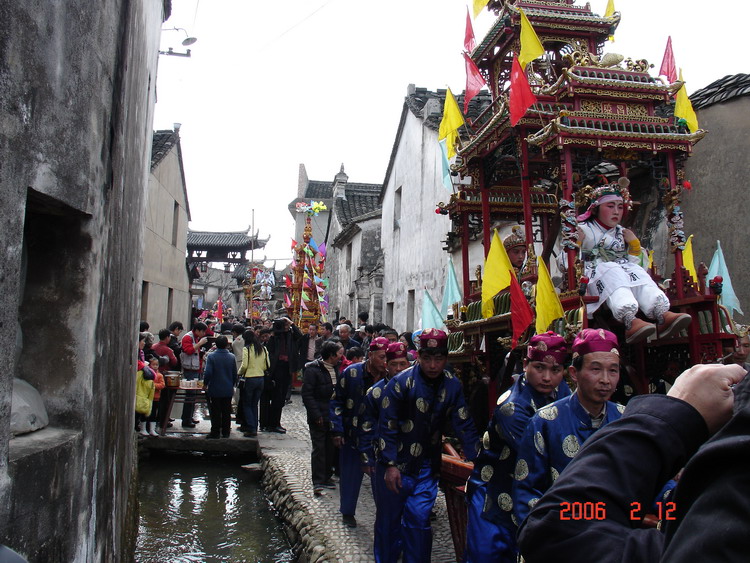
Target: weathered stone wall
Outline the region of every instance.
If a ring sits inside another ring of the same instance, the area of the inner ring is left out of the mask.
[[[682,197],[686,234],[694,234],[693,247],[696,264],[701,260],[709,265],[716,247],[716,241],[720,240],[726,262],[732,277],[733,285],[745,313],[734,318],[745,323],[750,322],[750,286],[747,282],[747,273],[750,269],[750,253],[747,240],[747,187],[750,176],[750,158],[747,153],[750,142],[750,97],[744,96],[697,111],[700,127],[710,132],[695,147],[693,155],[687,162],[686,176],[692,183],[694,189]]]
[[[145,188],[147,181],[160,28],[170,2],[147,2],[70,0],[62,3],[0,1],[0,139],[0,244],[1,327],[8,338],[0,339],[0,356],[7,360],[0,374],[0,540],[33,561],[126,561],[132,558],[135,516],[132,509],[134,373]],[[33,434],[9,439],[12,377],[25,379],[40,391],[50,416],[51,427]]]
[[[300,483],[289,481],[279,461],[271,457],[264,456],[262,460],[262,468],[263,472],[262,485],[265,492],[281,519],[284,526],[284,530],[291,544],[297,560],[302,563],[321,563],[327,561],[335,561],[336,550],[325,533],[325,529],[317,523],[316,516],[309,508],[304,489]]]
[[[343,316],[355,322],[359,313],[366,311],[370,314],[369,323],[381,321],[380,314],[375,318],[374,313],[379,307],[373,302],[374,294],[379,292],[379,288],[371,287],[370,274],[375,271],[380,263],[380,240],[381,222],[379,216],[356,223],[361,230],[348,239],[331,246],[326,263],[328,275],[331,283],[329,289],[329,304],[332,318],[337,310]],[[347,266],[347,245],[352,243],[351,264]]]
[[[145,217],[145,226],[143,269],[143,280],[149,284],[146,314],[141,317],[151,324],[151,332],[157,333],[159,329],[165,328],[173,321],[181,321],[186,327],[190,325],[191,301],[189,290],[190,286],[186,266],[186,249],[188,222],[188,208],[184,189],[177,148],[175,145],[159,164],[151,171],[148,184],[148,193]],[[174,209],[175,201],[178,205],[176,233],[176,241],[173,245]],[[168,303],[169,289],[172,289],[172,305],[170,316]]]
[[[450,221],[447,216],[435,214],[436,204],[441,201],[446,202],[450,196],[438,174],[440,153],[437,141],[437,132],[423,125],[423,121],[408,110],[399,145],[396,152],[382,203],[382,220],[381,245],[384,255],[383,307],[386,311],[389,303],[393,303],[393,327],[400,331],[418,329],[424,288],[428,290],[435,301],[440,302],[444,290],[447,255],[442,249],[446,234],[450,229]],[[407,296],[410,289],[415,291],[413,318],[415,326],[408,326]],[[394,226],[394,211],[395,191],[401,187],[401,219]]]

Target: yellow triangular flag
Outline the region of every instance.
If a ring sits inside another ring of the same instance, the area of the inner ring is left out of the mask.
[[[652,250],[648,251],[648,268],[646,269],[650,270],[653,269],[654,263],[654,252],[655,251]]]
[[[698,283],[697,271],[694,262],[692,243],[693,235],[691,234],[688,238],[686,242],[684,250],[682,252],[682,256],[683,266],[687,269],[691,276],[694,282]]]
[[[489,0],[473,0],[473,9],[474,19],[476,19],[479,14],[489,2]]]
[[[555,290],[545,263],[539,255],[538,260],[538,277],[536,293],[536,332],[539,334],[546,332],[550,324],[555,320],[564,316],[564,312],[558,295]]]
[[[464,124],[463,116],[456,100],[449,87],[446,94],[442,120],[440,124],[439,131],[438,140],[446,139],[447,158],[449,159],[456,155],[455,147],[458,137],[458,128]]]
[[[674,113],[675,117],[685,119],[689,128],[690,132],[695,132],[699,129],[697,117],[686,91],[686,87],[684,84],[677,93]],[[682,69],[680,69],[679,76],[679,80],[684,82],[682,73]]]
[[[484,274],[482,280],[482,312],[483,318],[490,318],[494,313],[493,297],[500,291],[508,287],[511,282],[511,274],[512,266],[506,250],[499,237],[497,230],[495,230],[492,240],[489,253],[486,259],[484,269]]]
[[[521,16],[521,25],[520,38],[521,48],[518,60],[523,70],[528,63],[541,56],[544,55],[545,51],[537,35],[523,10],[519,8]]]
[[[604,17],[611,17],[614,15],[615,11],[614,0],[608,0],[608,3],[605,12]],[[610,34],[609,39],[610,41],[614,42],[614,36]]]

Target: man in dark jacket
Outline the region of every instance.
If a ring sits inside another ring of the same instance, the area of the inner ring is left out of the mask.
[[[361,342],[351,337],[351,327],[347,324],[340,324],[337,329],[340,340],[346,351],[354,347],[361,347]]]
[[[206,363],[204,371],[204,383],[210,406],[211,430],[207,438],[214,439],[221,437],[228,438],[231,430],[231,404],[237,372],[234,354],[227,349],[228,343],[227,337],[222,335],[216,339],[216,350],[207,355]]]
[[[314,323],[310,323],[308,326],[307,332],[299,341],[298,347],[299,359],[299,364],[300,368],[305,366],[309,362],[314,360],[320,356],[320,348],[322,344],[322,340],[318,335],[318,325]]]
[[[180,336],[184,329],[184,325],[179,321],[174,321],[169,325],[168,329],[170,332],[170,340],[168,344],[177,359],[176,365],[174,366],[174,370],[181,371],[180,355],[182,351],[181,346]]]
[[[264,392],[261,398],[261,430],[282,433],[286,433],[286,429],[281,426],[281,413],[287,397],[287,391],[291,383],[292,373],[302,368],[299,364],[298,342],[302,337],[302,333],[292,322],[289,318],[284,317],[273,321],[273,334],[266,345],[269,353],[271,381],[270,389],[264,388]]]
[[[301,395],[306,409],[312,444],[311,463],[313,488],[315,495],[320,495],[323,488],[336,488],[331,479],[331,471],[334,461],[334,455],[333,434],[330,422],[330,402],[334,392],[334,387],[337,377],[337,367],[343,355],[343,346],[338,342],[330,341],[323,344],[321,348],[321,359],[309,363],[305,368]]]

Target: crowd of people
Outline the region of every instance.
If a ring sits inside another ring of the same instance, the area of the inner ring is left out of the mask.
[[[417,335],[417,360],[409,361],[407,344],[377,335],[370,340],[364,362],[345,365],[344,345],[334,337],[319,347],[320,356],[306,364],[302,391],[313,447],[311,458],[314,495],[339,486],[342,523],[357,527],[355,515],[362,479],[370,478],[376,507],[374,554],[377,562],[430,561],[432,535],[429,521],[436,496],[444,434],[452,435],[459,440],[463,456],[475,464],[466,488],[468,516],[465,562],[503,562],[556,560],[561,545],[577,555],[572,560],[658,561],[664,548],[677,549],[660,530],[640,528],[647,522],[662,519],[668,531],[676,526],[671,520],[681,499],[700,496],[700,477],[708,468],[699,466],[685,475],[696,475],[687,486],[684,475],[678,484],[679,471],[693,452],[731,415],[732,387],[745,375],[750,337],[742,336],[735,351],[726,358],[728,365],[697,366],[684,372],[669,389],[631,400],[628,408],[611,400],[620,385],[622,363],[618,338],[606,329],[583,329],[570,344],[552,331],[531,337],[521,371],[514,375],[513,385],[499,399],[484,436],[480,439],[464,398],[464,390],[448,364],[447,334],[434,328]],[[711,459],[717,461],[722,451],[739,455],[739,443],[724,435]],[[615,450],[625,443],[637,452],[624,472]],[[593,543],[596,528],[602,535],[593,551],[573,540],[587,528]],[[742,504],[727,498],[729,488],[716,484],[726,504],[724,514],[739,514]],[[713,466],[712,473],[732,475],[734,485],[742,484],[737,462],[731,470]],[[648,427],[660,415],[659,430],[670,427],[670,432],[654,437]],[[614,554],[607,545],[613,534],[624,555]],[[681,442],[677,451],[664,452],[675,435]],[[731,438],[740,434],[744,418],[738,416]],[[689,528],[694,534],[701,521],[697,517]],[[590,455],[589,442],[598,446]],[[707,506],[717,507],[704,495]],[[589,463],[576,463],[580,455]],[[641,434],[629,435],[634,426]],[[655,457],[653,447],[663,449]]]
[[[251,326],[249,322],[229,317],[221,323],[209,316],[203,320],[196,320],[189,331],[178,321],[159,331],[156,339],[145,321],[141,321],[136,382],[136,431],[145,436],[158,436],[163,424],[169,426],[175,422],[166,411],[175,392],[165,384],[165,376],[170,372],[179,373],[182,382],[193,382],[204,387],[211,423],[210,439],[228,437],[231,432],[230,420],[233,410],[241,432],[247,437],[255,437],[259,431],[285,433],[281,420],[282,409],[290,400],[293,374],[303,369],[306,364],[321,357],[322,345],[329,340],[339,342],[344,350],[342,366],[363,361],[368,343],[376,333],[385,333],[389,341],[401,339],[414,349],[410,332],[400,334],[384,325],[366,325],[366,315],[359,321],[363,323],[355,329],[350,321],[341,318],[336,328],[330,323],[310,324],[304,333],[286,316]],[[193,429],[200,421],[195,412],[195,391],[187,390],[179,422],[183,428]]]
[[[174,322],[167,328],[159,330],[157,342],[145,321],[140,326],[136,395],[136,431],[143,435],[158,436],[158,430],[175,422],[167,411],[175,390],[166,386],[164,376],[171,372],[178,373],[182,382],[193,382],[204,387],[211,424],[207,439],[228,438],[231,433],[231,420],[233,410],[240,429],[245,437],[255,437],[259,430],[283,433],[285,429],[280,424],[281,412],[286,400],[293,372],[300,364],[295,344],[302,334],[287,318],[253,326],[230,319],[220,323],[209,317],[204,320],[196,320],[187,333],[181,322]],[[180,421],[182,428],[193,429],[200,422],[195,413],[196,391],[186,390]]]
[[[163,374],[180,368],[185,379],[201,378],[209,401],[212,439],[231,435],[232,398],[240,387],[236,418],[245,436],[252,437],[259,431],[285,433],[280,414],[289,397],[292,373],[303,369],[302,397],[312,444],[311,469],[314,496],[338,487],[342,522],[349,527],[357,527],[356,512],[362,481],[369,478],[375,502],[374,554],[376,562],[429,561],[432,548],[431,514],[437,495],[444,434],[457,438],[462,455],[475,465],[466,487],[467,517],[465,562],[554,560],[562,549],[576,560],[656,561],[703,548],[695,538],[713,509],[729,518],[743,514],[745,504],[732,496],[732,487],[744,491],[745,476],[737,461],[743,459],[748,394],[743,378],[747,370],[750,339],[744,326],[736,347],[723,358],[728,365],[694,366],[658,393],[630,399],[627,408],[611,399],[622,382],[620,344],[615,334],[603,329],[583,329],[571,344],[552,331],[530,338],[520,372],[514,374],[512,386],[499,398],[483,437],[477,430],[465,398],[465,390],[448,363],[447,333],[434,329],[403,335],[383,325],[311,324],[303,332],[286,317],[262,328],[232,324],[225,336],[213,332],[214,322],[196,322],[186,335],[178,322],[158,332],[158,341],[145,329],[139,337],[139,432],[153,435],[160,421],[169,424]],[[743,553],[737,526],[720,535],[730,553]],[[656,514],[667,531],[641,527],[644,514]],[[192,404],[185,402],[182,427],[194,428]],[[698,447],[731,418],[733,406],[736,415],[700,452]],[[631,452],[626,463],[617,451]],[[711,487],[702,482],[710,474]]]
[[[443,433],[448,426],[460,441],[468,458],[473,460],[479,449],[479,438],[464,397],[461,381],[446,369],[448,353],[446,332],[434,329],[422,330],[414,341],[410,333],[407,338],[386,326],[373,332],[364,331],[365,344],[354,342],[343,324],[336,329],[343,338],[332,337],[321,344],[319,358],[306,363],[301,391],[313,446],[311,456],[313,494],[320,495],[326,488],[335,488],[334,471],[338,476],[342,522],[349,527],[357,527],[355,514],[364,475],[370,479],[376,506],[374,558],[381,561],[429,561],[432,544],[430,517],[436,498],[441,459]],[[365,346],[365,361],[355,363],[347,362],[343,357],[348,345],[350,350]]]

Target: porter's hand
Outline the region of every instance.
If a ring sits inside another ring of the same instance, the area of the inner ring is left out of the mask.
[[[400,494],[400,489],[402,485],[400,472],[398,468],[391,466],[386,469],[384,478],[386,485],[388,489],[396,494]]]
[[[703,417],[711,434],[719,430],[731,417],[734,400],[732,386],[740,382],[746,374],[746,370],[742,366],[736,365],[702,364],[692,367],[684,372],[676,379],[673,387],[669,391],[667,395],[683,400],[695,408]]]

